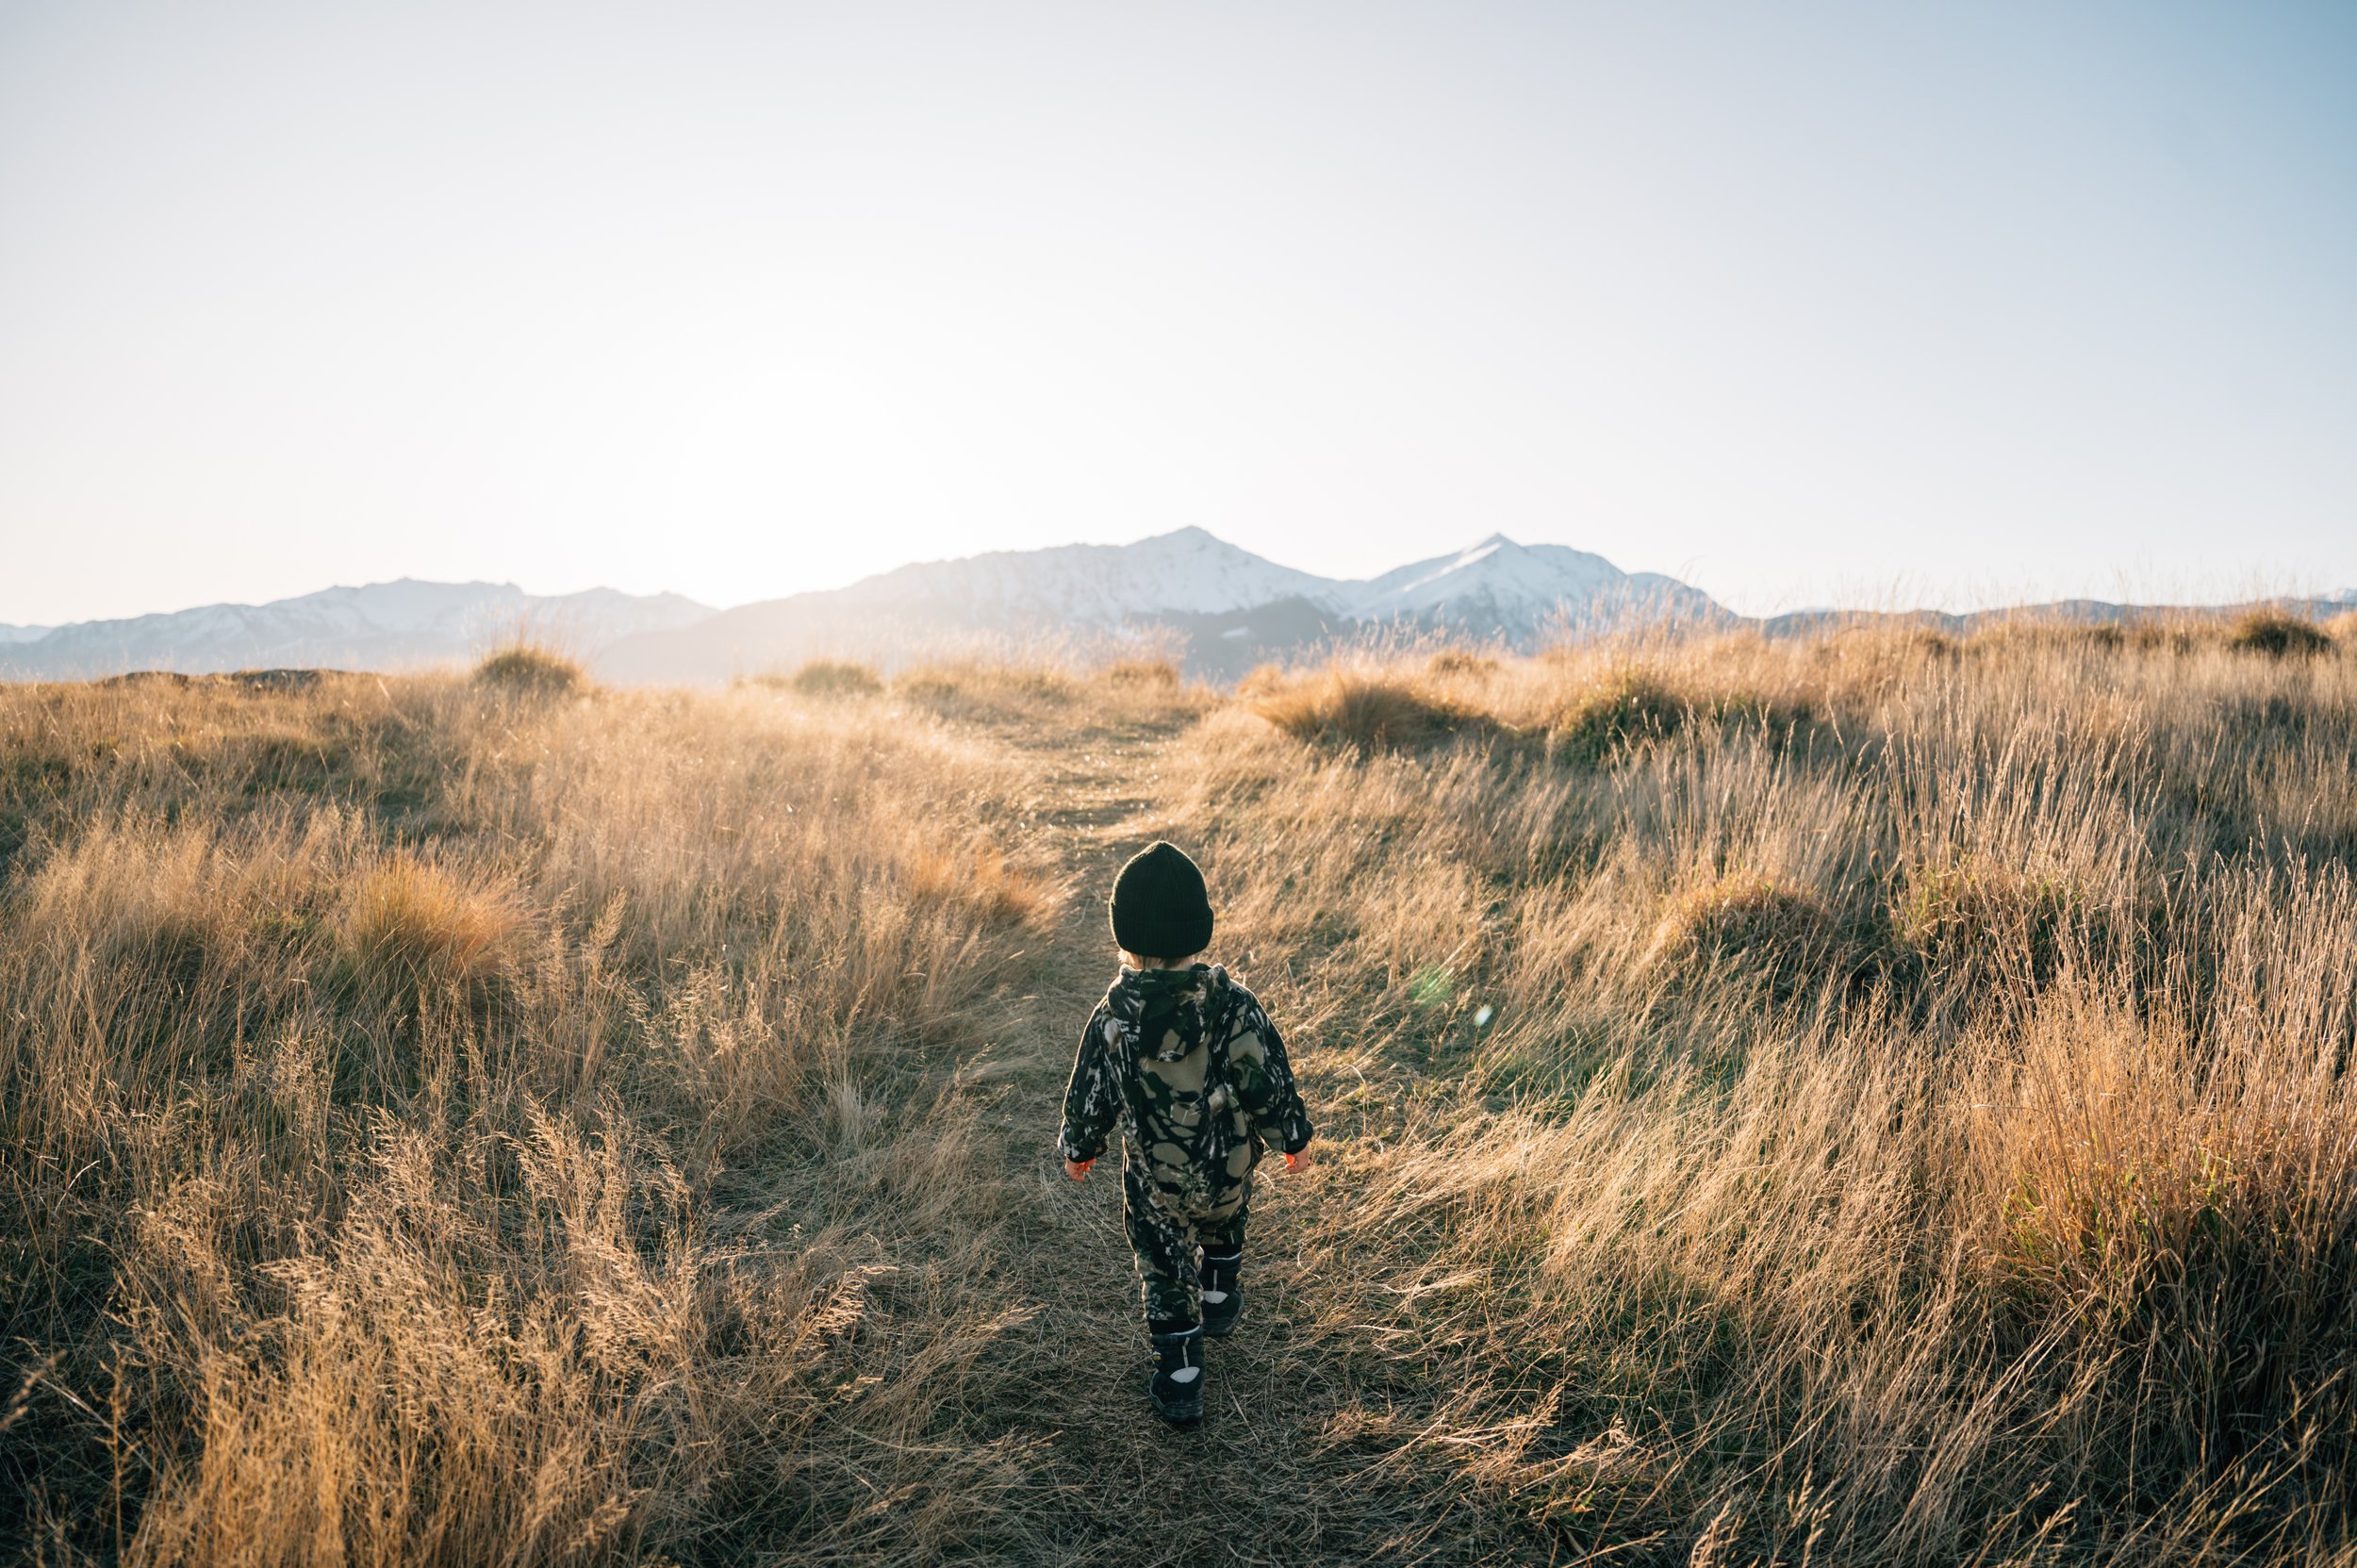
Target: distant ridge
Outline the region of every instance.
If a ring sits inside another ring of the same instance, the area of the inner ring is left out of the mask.
[[[1360,581],[1331,579],[1278,565],[1192,526],[1121,546],[1074,545],[909,565],[840,588],[744,605],[690,627],[625,637],[597,655],[593,666],[609,680],[711,683],[832,652],[887,659],[956,633],[1152,635],[1178,642],[1191,674],[1230,679],[1254,664],[1332,640],[1376,631],[1445,631],[1475,639],[1525,647],[1554,629],[1576,630],[1630,616],[1736,622],[1705,593],[1664,576],[1624,573],[1603,557],[1556,545],[1526,546],[1496,534],[1467,548]]]
[[[893,665],[974,638],[1019,647],[1042,638],[1071,637],[1175,649],[1192,675],[1216,680],[1356,637],[1431,635],[1525,650],[1548,638],[1629,623],[1756,630],[1770,636],[1803,635],[1845,624],[1916,625],[1957,635],[2019,616],[2099,622],[2241,607],[2145,606],[2081,600],[1971,613],[1804,610],[1757,620],[1730,613],[1702,591],[1667,575],[1624,572],[1604,557],[1558,544],[1522,544],[1503,534],[1360,581],[1328,578],[1279,565],[1193,526],[1119,545],[1080,544],[909,564],[848,586],[717,611],[673,593],[639,597],[602,587],[563,596],[534,596],[510,584],[396,582],[328,590],[257,605],[217,604],[160,615],[48,627],[0,625],[0,680],[88,679],[149,668],[199,675],[258,668],[411,668],[467,659],[518,629],[556,641],[609,682],[713,685],[832,654]],[[2275,601],[2281,608],[2318,619],[2357,607],[2357,588],[2322,598]]]
[[[358,587],[338,587],[257,605],[217,604],[122,619],[87,621],[51,628],[0,627],[0,678],[18,680],[84,680],[147,668],[194,674],[268,667],[401,669],[469,658],[503,635],[522,629],[587,654],[630,635],[684,628],[713,614],[710,608],[676,595],[635,596],[602,587],[561,596],[534,596],[510,584],[443,584],[405,579]]]
[[[1813,608],[1781,614],[1754,622],[1771,637],[1806,635],[1843,626],[1916,626],[1958,636],[2013,620],[2066,621],[2091,625],[2235,613],[2263,606],[2318,620],[2357,608],[2357,587],[2319,597],[2291,597],[2217,604],[2141,604],[2081,599],[2056,601],[1968,612],[1846,610],[1835,608]]]

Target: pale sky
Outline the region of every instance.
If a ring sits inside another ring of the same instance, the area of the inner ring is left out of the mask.
[[[1293,567],[1359,576],[1503,532],[1682,576],[1742,611],[1858,600],[1968,604],[2072,593],[2195,596],[2357,583],[2357,3],[2269,0],[1778,4],[1236,3],[439,4],[0,3],[0,621],[52,623],[405,576],[682,591],[721,605],[837,585],[910,559],[1146,535],[1194,523]]]

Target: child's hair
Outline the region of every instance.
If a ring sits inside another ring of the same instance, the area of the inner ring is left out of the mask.
[[[1195,955],[1167,958],[1153,957],[1133,953],[1125,949],[1118,949],[1121,962],[1127,966],[1139,969],[1158,967],[1181,967]]]

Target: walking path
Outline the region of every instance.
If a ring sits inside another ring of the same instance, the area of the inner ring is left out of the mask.
[[[1450,1544],[1453,1478],[1443,1471],[1373,1466],[1393,1444],[1356,1445],[1345,1437],[1367,1402],[1390,1399],[1364,1328],[1322,1319],[1314,1285],[1296,1268],[1297,1240],[1344,1197],[1330,1161],[1291,1177],[1274,1161],[1262,1164],[1245,1255],[1246,1318],[1234,1338],[1210,1346],[1206,1420],[1192,1431],[1168,1428],[1148,1412],[1135,1277],[1120,1222],[1119,1154],[1112,1154],[1080,1185],[1063,1177],[1053,1146],[1077,1033],[1116,965],[1102,903],[1119,864],[1153,836],[1183,826],[1161,818],[1151,782],[1189,722],[1009,734],[1009,744],[1039,768],[1034,847],[1049,850],[1074,888],[1030,994],[991,1052],[1001,1088],[985,1122],[1012,1203],[1007,1259],[1021,1321],[999,1346],[1023,1395],[994,1414],[1030,1447],[1042,1527],[1061,1548],[1048,1561],[1153,1564],[1498,1560],[1464,1540]]]

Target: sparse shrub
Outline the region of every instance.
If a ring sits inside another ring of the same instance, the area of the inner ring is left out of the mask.
[[[1285,733],[1312,743],[1348,747],[1362,751],[1418,749],[1484,726],[1483,718],[1471,711],[1402,679],[1334,670],[1286,685],[1252,701],[1252,711]]]
[[[2233,622],[2225,638],[2225,646],[2234,652],[2259,654],[2273,658],[2306,657],[2332,652],[2334,639],[2313,622],[2271,608],[2255,608],[2244,613]]]
[[[1636,750],[1674,734],[1692,714],[1689,703],[1654,676],[1631,667],[1607,672],[1560,706],[1547,724],[1548,746],[1552,754],[1590,767],[1603,767]]]
[[[477,664],[473,678],[480,686],[518,695],[547,697],[565,695],[585,685],[585,675],[578,663],[548,646],[527,641],[513,641],[493,651]]]
[[[2335,643],[2345,649],[2357,648],[2357,610],[2349,610],[2335,615],[2326,621],[2323,628]]]

